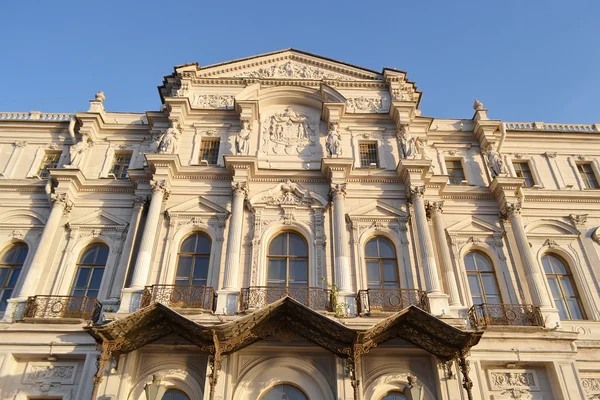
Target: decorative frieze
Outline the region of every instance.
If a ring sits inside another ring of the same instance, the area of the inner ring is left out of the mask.
[[[233,109],[235,97],[234,95],[210,94],[204,94],[194,93],[191,97],[191,103],[192,107],[196,108],[207,109],[221,109],[225,110],[229,109]]]
[[[22,382],[27,384],[34,383],[48,383],[69,384],[73,384],[75,379],[77,367],[77,363],[61,362],[29,362],[26,367]]]
[[[346,75],[335,73],[324,69],[293,61],[286,61],[273,64],[269,66],[263,67],[250,71],[244,71],[233,76],[236,77],[263,78],[297,79],[326,80],[356,80],[356,78]]]
[[[488,370],[490,384],[492,392],[501,392],[493,397],[495,399],[516,399],[527,400],[535,398],[531,392],[539,392],[540,388],[536,372],[532,369],[514,369],[510,370]]]
[[[346,108],[347,112],[352,113],[386,113],[389,108],[389,99],[379,96],[372,97],[360,96],[361,97],[348,98],[346,102]]]
[[[592,400],[596,400],[600,399],[600,377],[585,377],[581,379],[581,383],[587,399]]]
[[[262,122],[262,142],[261,151],[266,154],[282,155],[316,154],[318,150],[317,141],[317,124],[308,116],[297,112],[288,107],[282,112],[273,114]]]

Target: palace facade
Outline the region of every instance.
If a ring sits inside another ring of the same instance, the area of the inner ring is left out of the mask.
[[[204,67],[195,63],[176,66],[159,87],[161,110],[125,114],[106,110],[102,91],[91,100],[89,110],[70,114],[0,112],[0,399],[247,400],[319,400],[600,399],[600,125],[496,121],[476,99],[471,119],[443,119],[421,115],[419,104],[422,94],[404,72],[387,68],[377,72],[292,49]]]

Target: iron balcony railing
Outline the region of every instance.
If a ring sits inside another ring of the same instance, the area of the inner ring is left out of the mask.
[[[374,289],[360,290],[357,296],[357,301],[358,309],[360,314],[368,314],[374,312],[396,312],[413,305],[426,311],[428,311],[426,294],[417,289],[382,288],[380,289]]]
[[[265,306],[287,296],[304,305],[314,310],[327,311],[332,311],[331,291],[327,289],[316,287],[263,286],[250,286],[252,287],[242,289],[240,296],[240,305],[241,311],[245,311],[249,309],[257,309]]]
[[[472,328],[484,327],[492,325],[497,326],[501,325],[510,326],[544,326],[544,320],[539,307],[531,305],[505,304],[485,304],[473,305],[469,310],[468,315],[470,323]]]
[[[84,296],[61,296],[39,295],[28,298],[25,307],[23,315],[24,320],[31,319],[75,319],[88,320],[93,322],[97,322],[101,314],[102,308],[102,304],[95,298]]]
[[[205,286],[193,285],[178,285],[156,284],[158,285],[146,286],[144,289],[141,300],[141,307],[145,307],[153,303],[160,303],[172,308],[188,308],[199,309],[209,311],[214,311],[215,301],[215,297],[214,288]]]

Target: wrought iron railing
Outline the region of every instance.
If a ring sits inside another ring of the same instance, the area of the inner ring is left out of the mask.
[[[468,314],[470,323],[473,328],[482,327],[493,325],[522,326],[544,326],[544,320],[539,307],[531,305],[505,304],[481,304],[470,307]]]
[[[241,311],[260,308],[287,296],[308,307],[314,310],[332,311],[331,295],[331,291],[327,289],[316,287],[302,287],[268,286],[250,286],[252,287],[242,289],[240,296],[240,305]]]
[[[380,289],[374,289],[360,290],[357,297],[358,310],[360,314],[367,314],[373,312],[394,312],[399,311],[412,305],[416,306],[427,311],[426,305],[424,301],[424,293],[417,289],[382,288]]]
[[[53,296],[39,295],[28,298],[25,307],[23,315],[23,319],[65,319],[69,318],[76,319],[89,320],[96,322],[100,317],[102,308],[102,304],[95,298],[83,296]]]
[[[146,286],[144,289],[141,300],[141,307],[145,307],[153,303],[160,303],[172,308],[192,308],[213,311],[215,303],[215,297],[214,288],[205,286],[193,285],[176,285],[156,284],[158,285]]]

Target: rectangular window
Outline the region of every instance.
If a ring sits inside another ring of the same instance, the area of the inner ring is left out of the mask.
[[[582,164],[577,164],[577,168],[584,183],[584,187],[587,189],[599,189],[600,187],[597,179],[592,167],[591,163],[584,163]]]
[[[377,144],[376,142],[360,142],[359,145],[359,152],[361,167],[363,168],[374,167],[378,167],[378,163]]]
[[[533,187],[535,183],[533,177],[532,173],[530,169],[529,163],[525,161],[526,162],[514,162],[513,165],[517,177],[524,178],[525,186],[528,187]]]
[[[199,160],[202,165],[203,160],[209,164],[207,165],[216,165],[218,161],[219,147],[220,143],[216,140],[201,140]]]
[[[446,160],[446,166],[447,172],[449,176],[449,183],[457,185],[461,184],[462,181],[466,180],[461,160]]]
[[[132,152],[116,152],[114,156],[113,162],[113,166],[111,171],[117,179],[128,179],[128,170],[131,160],[132,156]]]
[[[54,168],[58,168],[58,164],[62,153],[63,152],[49,151],[45,153],[45,154],[39,169],[38,174],[39,178],[47,178],[49,173],[48,169]]]

